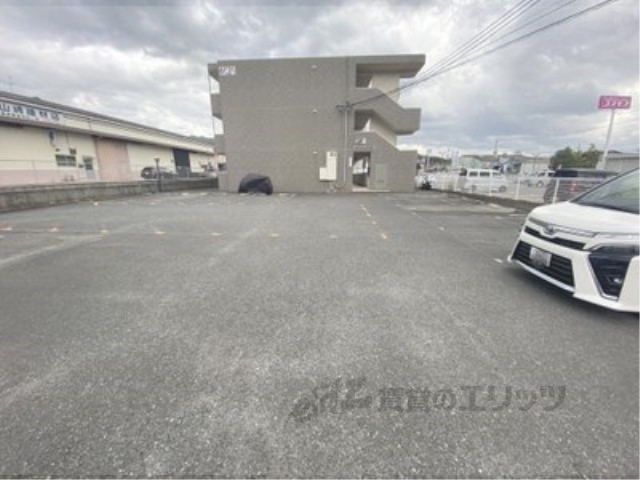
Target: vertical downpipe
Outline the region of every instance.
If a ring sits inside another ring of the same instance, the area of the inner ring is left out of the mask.
[[[348,131],[349,111],[351,108],[349,101],[349,57],[345,57],[345,100],[344,105],[340,105],[337,109],[343,113],[344,128],[343,137],[343,152],[342,157],[343,167],[342,184],[336,183],[337,189],[342,189],[346,187],[347,179],[347,167],[348,145]]]

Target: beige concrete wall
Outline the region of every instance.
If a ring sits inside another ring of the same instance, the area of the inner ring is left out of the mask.
[[[18,164],[13,162],[22,161],[27,162],[24,166],[29,167],[32,160],[38,162],[47,162],[40,166],[43,168],[55,165],[55,148],[50,141],[47,130],[30,127],[14,127],[0,124],[0,169],[5,170],[16,168]]]
[[[0,185],[15,185],[69,182],[94,181],[105,179],[116,181],[139,178],[139,172],[145,166],[154,164],[153,158],[160,157],[164,166],[172,166],[173,149],[178,148],[213,158],[213,146],[199,140],[117,119],[112,119],[68,107],[5,92],[0,95],[0,101],[11,106],[11,110],[4,110],[0,118]],[[60,165],[56,164],[56,155],[73,155],[76,159],[76,166]],[[104,147],[110,142],[115,142],[120,146],[118,154],[114,148]],[[97,144],[104,140],[102,155],[98,154]],[[84,169],[85,161],[93,164],[93,169]],[[117,166],[106,157],[117,158]],[[36,114],[24,113],[31,108]],[[124,163],[129,161],[130,148],[132,163]]]
[[[391,145],[395,145],[397,138],[395,134],[384,124],[374,117],[370,119],[369,124],[369,132],[375,133],[377,134]]]
[[[329,150],[342,151],[343,125],[341,116],[335,106],[345,101],[345,78],[348,74],[345,59],[330,59],[303,59],[293,62],[286,60],[229,62],[235,66],[235,75],[220,77],[229,189],[235,191],[242,177],[248,173],[256,173],[270,175],[276,191],[323,192],[333,187],[319,179],[319,169],[325,165],[325,152]]]
[[[173,149],[160,146],[132,143],[128,143],[127,147],[129,158],[129,163],[133,177],[139,180],[141,170],[145,167],[155,167],[155,157],[160,159],[159,165],[175,172],[175,167],[173,159]]]
[[[192,172],[199,172],[203,171],[202,165],[206,165],[211,164],[215,169],[216,165],[214,156],[209,154],[195,153],[191,152],[190,155],[190,159]]]
[[[154,158],[161,158],[160,164],[175,171],[172,147],[119,140],[101,139],[101,141],[116,143],[125,150],[116,155],[120,159],[117,166],[112,165],[107,157],[114,157],[113,149],[102,149],[103,159],[98,154],[95,140],[92,134],[73,131],[66,131],[45,126],[15,125],[0,123],[0,186],[108,180],[113,181],[138,180],[143,167],[155,165]],[[197,172],[201,171],[200,163],[214,162],[213,150],[201,152],[191,152],[190,157],[193,171]],[[57,166],[56,155],[72,155],[76,157],[77,166]],[[93,161],[93,171],[83,169],[85,159]],[[107,166],[107,171],[101,173],[101,167]],[[124,166],[122,160],[125,156],[128,163]]]
[[[423,59],[411,57],[409,66],[401,65],[407,57],[338,57],[250,60],[226,60],[210,65],[219,84],[220,96],[217,100],[224,126],[224,152],[228,160],[226,177],[221,183],[221,188],[236,191],[241,178],[248,173],[264,174],[271,177],[276,192],[307,192],[352,191],[352,168],[345,168],[345,160],[353,156],[354,140],[364,133],[354,131],[353,110],[349,114],[345,131],[344,114],[336,107],[357,100],[351,97],[357,93],[366,97],[356,85],[359,62],[367,63],[362,70],[363,77],[371,72],[372,93],[387,91],[397,87],[401,74],[392,69],[412,71]],[[405,130],[415,122],[419,128],[419,109],[410,112],[397,105],[394,96],[381,105],[379,100],[372,108],[385,108],[385,115],[399,124],[391,127],[375,119],[375,111],[368,135],[378,137],[385,158],[377,157],[388,164],[388,179],[384,183],[400,191],[412,191],[416,163],[395,148],[397,133],[391,129]],[[319,170],[324,167],[328,150],[338,153],[337,179],[333,181],[322,181]],[[417,124],[414,120],[414,113],[418,113]],[[376,67],[385,73],[375,72]]]
[[[374,189],[387,190],[397,192],[411,192],[415,191],[414,181],[417,158],[417,151],[399,151],[392,145],[385,141],[375,134],[368,134],[366,144],[358,146],[357,152],[366,152],[370,158],[371,166],[371,174],[369,178],[369,186]],[[383,174],[384,178],[377,177]]]
[[[15,127],[0,124],[0,185],[13,185],[18,184],[70,182],[87,180],[87,172],[83,169],[83,158],[93,158],[95,173],[98,176],[95,145],[91,136],[73,132],[61,132],[46,128],[39,128],[28,126]],[[77,166],[58,166],[56,162],[56,155],[75,155],[77,162]],[[54,131],[54,137],[49,136],[50,131]]]
[[[370,88],[376,88],[383,92],[391,92],[396,89],[397,89],[399,85],[400,77],[398,74],[373,74],[371,81]],[[400,92],[394,92],[389,95],[389,97],[399,102]]]

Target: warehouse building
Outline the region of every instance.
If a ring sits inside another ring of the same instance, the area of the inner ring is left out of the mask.
[[[417,151],[402,151],[397,148],[397,136],[414,134],[420,127],[420,108],[402,108],[398,102],[400,81],[415,76],[424,65],[425,55],[374,56],[240,60],[222,60],[208,65],[209,76],[217,82],[218,91],[211,94],[212,115],[222,121],[223,133],[215,137],[216,153],[226,156],[227,174],[221,178],[220,189],[234,191],[245,174],[252,173],[269,175],[277,192],[312,192],[351,191],[362,188],[402,192],[414,191]]]
[[[28,97],[0,91],[0,186],[32,184],[45,184],[65,182],[89,182],[93,181],[114,182],[141,180],[141,172],[144,167],[155,167],[157,158],[160,166],[183,177],[190,176],[202,172],[214,163],[213,142],[180,135],[71,107],[57,104],[34,97]]]

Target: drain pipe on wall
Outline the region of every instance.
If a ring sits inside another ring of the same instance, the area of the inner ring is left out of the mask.
[[[336,107],[343,115],[344,130],[343,135],[343,169],[342,184],[336,183],[336,188],[341,189],[345,187],[347,183],[348,143],[348,128],[349,112],[353,109],[352,105],[348,102],[343,105],[339,105]]]

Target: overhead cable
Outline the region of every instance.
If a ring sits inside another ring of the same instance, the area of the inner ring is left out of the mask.
[[[542,26],[527,33],[492,47],[479,53],[476,53],[481,44],[471,45],[473,39],[457,49],[451,54],[435,64],[412,81],[387,92],[350,104],[352,107],[374,101],[382,97],[392,95],[427,81],[449,71],[477,60],[497,51],[539,34],[551,28],[558,26],[576,18],[601,8],[618,0],[604,0],[599,3],[583,9]],[[519,31],[537,21],[576,1],[570,0],[561,5],[554,8],[515,29],[505,33],[488,44],[483,45],[484,48],[495,44],[497,40],[505,38]],[[520,3],[473,38],[477,40],[483,38],[489,33],[495,33],[491,28],[514,14],[525,6],[531,7],[530,3],[525,1]],[[466,58],[462,57],[462,52],[466,52]]]

